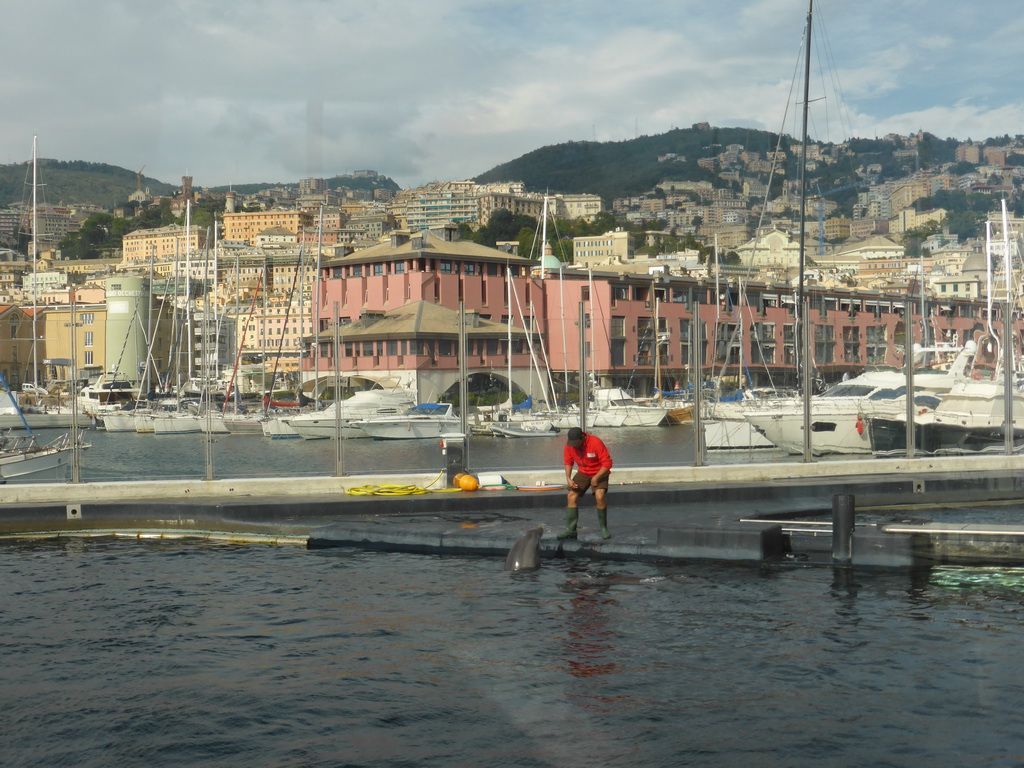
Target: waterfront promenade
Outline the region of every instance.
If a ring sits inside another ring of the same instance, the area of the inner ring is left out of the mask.
[[[859,514],[853,549],[853,565],[897,567],[975,559],[1003,562],[1024,561],[1024,525],[994,525],[968,510],[958,522],[961,532],[928,530],[929,510],[951,505],[1012,504],[1022,497],[1024,458],[988,456],[950,459],[898,459],[693,467],[616,468],[609,497],[611,541],[598,537],[592,498],[581,503],[579,540],[562,542],[554,537],[564,527],[564,475],[560,469],[511,471],[503,475],[505,489],[469,492],[446,489],[445,477],[435,472],[321,477],[218,479],[11,485],[0,488],[0,535],[7,537],[89,536],[194,536],[241,541],[448,554],[504,555],[525,531],[542,524],[541,556],[634,560],[718,559],[757,562],[792,560],[829,563],[832,528],[827,523],[836,496],[851,496]],[[393,486],[387,496],[369,493],[380,486]]]

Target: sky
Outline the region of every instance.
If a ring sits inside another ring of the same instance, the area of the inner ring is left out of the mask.
[[[299,180],[373,169],[408,187],[432,181],[470,178],[538,148],[570,141],[619,141],[703,122],[800,134],[802,55],[808,0],[208,0],[0,0],[5,42],[0,91],[0,163],[26,162],[36,135],[39,157],[109,163],[173,184],[189,174],[198,187]],[[826,142],[924,130],[943,138],[976,139],[1024,133],[1024,6],[999,0],[815,0],[812,32],[810,137]]]

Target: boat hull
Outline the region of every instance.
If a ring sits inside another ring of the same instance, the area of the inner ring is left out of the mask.
[[[745,421],[731,420],[703,422],[705,437],[705,447],[709,450],[774,449],[776,446],[749,423]]]
[[[460,431],[461,423],[459,419],[445,419],[443,420],[433,420],[415,421],[409,420],[393,421],[376,421],[360,422],[361,428],[367,436],[377,440],[408,439],[420,439],[437,438],[441,435]]]
[[[58,482],[67,480],[72,460],[72,450],[70,436],[66,434],[49,445],[17,448],[12,446],[0,452],[0,477],[5,482]]]

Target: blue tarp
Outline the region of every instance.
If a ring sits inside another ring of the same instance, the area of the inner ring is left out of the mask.
[[[532,399],[532,395],[530,395],[521,403],[517,405],[513,405],[512,408],[513,411],[527,411],[531,410],[533,406]]]

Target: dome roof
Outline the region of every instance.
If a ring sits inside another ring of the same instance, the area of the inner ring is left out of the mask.
[[[974,253],[966,258],[962,265],[961,271],[965,276],[969,273],[979,273],[983,276],[987,270],[987,261],[985,253]]]

